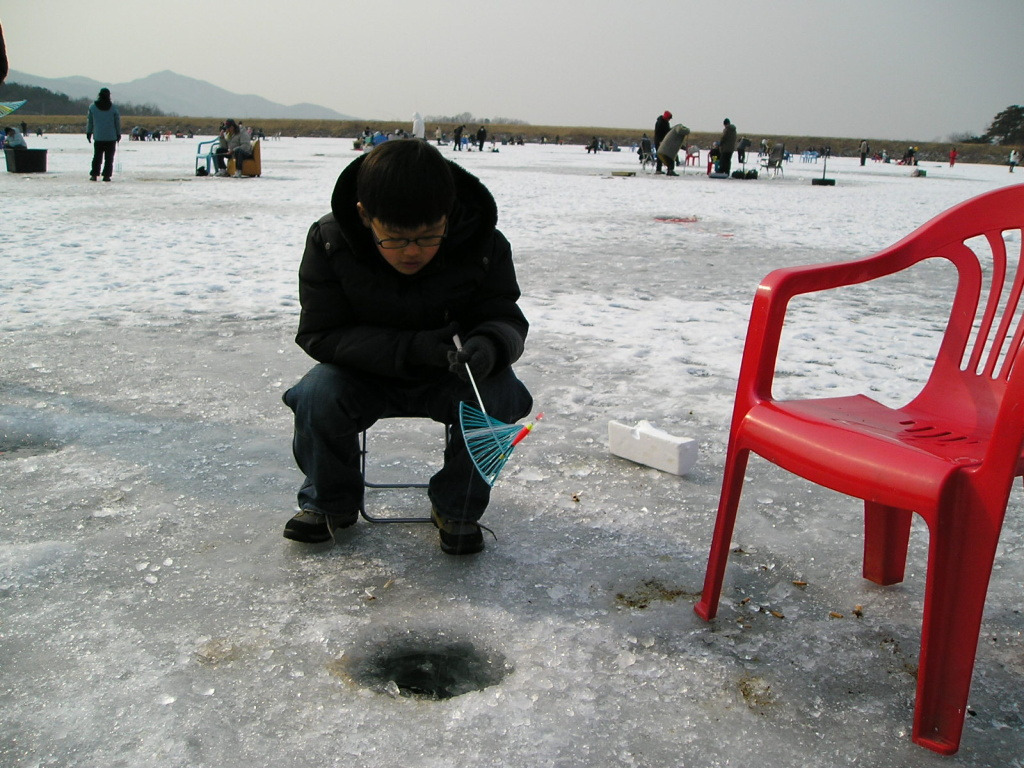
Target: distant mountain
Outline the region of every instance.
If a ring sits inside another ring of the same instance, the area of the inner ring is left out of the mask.
[[[234,93],[200,80],[183,76],[167,70],[125,83],[105,83],[79,76],[63,78],[45,78],[11,70],[6,82],[40,87],[75,98],[95,98],[100,88],[110,87],[115,104],[119,101],[153,105],[164,111],[183,116],[249,119],[258,118],[322,119],[343,120],[356,118],[319,105],[303,103],[288,106],[276,103],[255,95]]]

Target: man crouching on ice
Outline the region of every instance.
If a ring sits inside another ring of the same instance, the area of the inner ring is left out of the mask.
[[[522,355],[529,324],[517,304],[520,295],[509,243],[497,228],[497,206],[484,184],[425,142],[412,139],[387,142],[355,160],[341,173],[332,195],[331,211],[310,228],[299,271],[300,318],[296,341],[317,363],[282,399],[295,413],[293,453],[305,480],[298,493],[299,512],[286,523],[284,537],[309,544],[330,541],[334,530],[355,524],[360,514],[364,489],[360,466],[359,434],[383,417],[423,416],[452,426],[442,468],[429,480],[428,493],[443,552],[454,555],[473,554],[484,548],[479,521],[489,501],[490,487],[475,469],[459,428],[458,402],[476,402],[465,368],[471,369],[489,416],[512,424],[531,410],[532,397],[510,368]],[[453,337],[458,332],[463,349],[456,353]]]

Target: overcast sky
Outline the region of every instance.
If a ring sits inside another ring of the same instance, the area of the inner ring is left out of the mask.
[[[363,0],[248,0],[244,3],[203,0],[0,0],[0,14],[12,69],[44,77],[83,76],[110,83],[126,82],[166,69],[242,93],[253,93],[280,103],[314,102],[363,119],[408,121],[415,110],[427,115],[469,112],[480,118],[512,117],[537,125],[572,125],[650,129],[663,109],[695,131],[717,131],[727,116],[745,133],[813,135],[941,140],[952,134],[984,131],[995,114],[1011,104],[1024,104],[1024,0],[500,0]]]

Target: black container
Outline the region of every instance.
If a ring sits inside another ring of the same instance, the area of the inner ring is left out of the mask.
[[[47,154],[47,149],[4,149],[7,171],[17,173],[46,172]]]

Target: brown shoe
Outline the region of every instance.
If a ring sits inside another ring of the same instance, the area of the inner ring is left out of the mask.
[[[471,521],[459,521],[440,517],[436,509],[432,507],[431,514],[434,525],[439,529],[440,545],[443,552],[450,555],[467,555],[481,552],[484,548],[482,528],[479,523]]]
[[[358,520],[358,511],[349,516],[335,515],[329,515],[309,510],[301,510],[286,523],[283,533],[285,538],[302,543],[322,543],[333,539],[333,531],[349,527]]]

